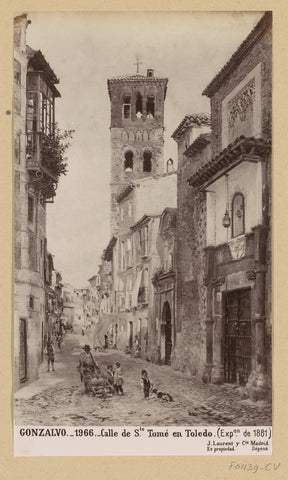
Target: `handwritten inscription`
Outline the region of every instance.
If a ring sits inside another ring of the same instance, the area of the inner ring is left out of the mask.
[[[270,472],[275,471],[279,469],[281,464],[279,462],[278,464],[274,463],[267,463],[263,466],[262,466],[258,464],[242,464],[232,461],[229,466],[229,470],[249,471],[255,474],[259,471],[263,471]]]

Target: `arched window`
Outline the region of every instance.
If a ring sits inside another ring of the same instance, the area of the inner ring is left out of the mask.
[[[123,97],[123,113],[122,111],[123,118],[128,119],[130,118],[131,114],[131,96],[128,94],[124,94]]]
[[[155,99],[154,95],[148,95],[147,98],[146,110],[147,114],[147,118],[151,118],[154,117],[155,105]]]
[[[232,203],[232,237],[235,237],[244,233],[245,231],[245,204],[244,197],[242,193],[236,193],[233,198]]]
[[[137,91],[136,98],[136,116],[140,118],[142,117],[143,110],[143,106],[142,95],[138,92]]]
[[[148,151],[144,151],[143,156],[143,172],[151,172],[152,168],[152,161],[151,163],[152,154],[151,152],[147,150]]]
[[[133,152],[130,150],[129,150],[125,152],[125,156],[124,169],[126,171],[132,171],[133,169]]]
[[[167,164],[167,173],[170,173],[174,171],[173,161],[170,157],[170,159],[168,159]]]

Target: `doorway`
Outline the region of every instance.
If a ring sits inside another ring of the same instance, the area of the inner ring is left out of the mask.
[[[166,365],[170,365],[171,361],[172,341],[172,332],[171,311],[170,306],[168,302],[169,301],[166,301],[163,306],[162,317],[162,331],[164,351],[164,361]],[[161,356],[163,359],[162,355]]]
[[[236,383],[240,385],[246,385],[251,369],[252,343],[251,314],[251,293],[249,289],[228,292],[226,296],[225,315],[225,326],[224,369],[225,382],[230,383]]]

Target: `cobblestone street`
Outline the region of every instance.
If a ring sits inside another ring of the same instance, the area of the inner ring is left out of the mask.
[[[238,388],[230,385],[205,385],[198,379],[185,377],[182,373],[174,371],[171,367],[152,364],[137,358],[133,358],[121,352],[112,350],[96,353],[95,358],[105,371],[107,364],[117,361],[121,363],[124,379],[124,396],[117,396],[102,398],[86,395],[77,370],[78,358],[86,338],[73,334],[68,334],[60,352],[56,353],[55,372],[47,372],[46,363],[42,364],[39,380],[19,390],[15,397],[15,424],[20,425],[63,425],[68,426],[83,425],[111,425],[115,426],[126,425],[216,425],[271,425],[271,406],[260,402],[254,404],[249,400],[241,398]],[[155,386],[160,390],[171,394],[175,402],[168,403],[157,399],[144,400],[140,384],[140,375],[142,367],[147,369]]]

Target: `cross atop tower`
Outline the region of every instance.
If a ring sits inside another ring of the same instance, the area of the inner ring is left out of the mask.
[[[136,60],[137,61],[133,64],[136,65],[136,73],[139,74],[139,67],[142,63],[140,60],[139,54],[137,52]]]

